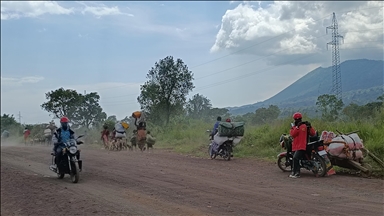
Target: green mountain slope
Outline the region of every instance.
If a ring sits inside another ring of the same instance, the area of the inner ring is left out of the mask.
[[[278,105],[282,109],[296,110],[309,107],[314,109],[316,100],[319,95],[330,93],[332,86],[332,67],[323,68],[319,67],[304,76],[274,96],[262,102],[238,107],[228,108],[232,115],[241,115],[250,112],[254,112],[257,108],[273,105]],[[377,97],[383,94],[384,72],[383,73],[384,61],[376,60],[359,59],[357,60],[348,60],[340,64],[341,70],[342,85],[343,97],[343,101],[346,105],[352,102],[359,104],[363,104],[368,102],[375,101]]]

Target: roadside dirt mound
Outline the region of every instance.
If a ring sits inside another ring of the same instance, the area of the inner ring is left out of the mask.
[[[231,161],[215,160],[196,158],[165,151],[145,152],[111,152],[83,147],[82,156],[84,167],[78,184],[71,183],[68,176],[60,180],[47,168],[51,162],[50,147],[34,146],[5,147],[1,146],[1,215],[143,215],[308,215],[383,215],[383,180],[358,178],[341,175],[321,178],[316,178],[310,173],[303,172],[301,179],[288,179],[288,173],[281,172],[276,165],[256,160],[242,159],[235,158]]]

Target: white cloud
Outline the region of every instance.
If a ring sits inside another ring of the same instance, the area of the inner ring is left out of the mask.
[[[326,43],[331,41],[331,34],[325,35],[325,27],[331,25],[332,19],[331,20],[332,11],[336,11],[336,15],[339,25],[339,31],[345,38],[345,44],[340,47],[345,48],[361,47],[361,43],[370,43],[366,41],[376,41],[376,43],[371,42],[370,45],[377,46],[376,54],[382,53],[383,41],[383,2],[288,2],[276,1],[267,8],[253,7],[247,3],[239,4],[236,8],[229,10],[223,15],[221,27],[216,36],[216,40],[214,44],[211,48],[212,53],[224,50],[232,51],[249,48],[241,52],[256,55],[268,55],[280,52],[274,56],[273,61],[277,60],[277,58],[284,59],[288,56],[297,55],[306,55],[326,51]],[[316,62],[322,62],[319,58]]]
[[[80,4],[84,6],[84,7],[81,12],[83,14],[89,13],[94,15],[98,18],[100,18],[103,16],[122,15],[130,16],[132,17],[135,15],[128,13],[122,13],[118,6],[109,7],[103,4],[97,4],[94,6],[90,6],[82,2],[77,2]]]
[[[45,79],[43,78],[45,77],[30,76],[26,76],[28,77],[17,78],[5,77],[1,77],[1,85],[4,86],[21,86],[22,84],[29,83],[37,83]]]
[[[23,17],[37,17],[46,14],[62,15],[66,15],[74,13],[74,8],[65,8],[61,6],[57,2],[51,1],[1,1],[1,20],[15,19]]]

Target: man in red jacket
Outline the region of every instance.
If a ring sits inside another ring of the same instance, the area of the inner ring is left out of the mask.
[[[310,124],[309,122],[302,122],[302,114],[298,112],[296,112],[293,116],[294,121],[290,130],[290,135],[292,136],[293,140],[292,147],[292,151],[295,152],[293,158],[293,171],[291,175],[288,177],[296,178],[300,177],[300,167],[299,160],[303,158],[305,156],[306,150],[307,145],[309,140],[309,136],[314,136],[316,133],[314,129]]]

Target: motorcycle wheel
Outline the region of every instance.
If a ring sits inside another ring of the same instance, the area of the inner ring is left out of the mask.
[[[315,154],[312,160],[316,161],[315,162],[320,164],[320,170],[318,170],[315,174],[321,177],[324,177],[326,175],[327,171],[325,160],[320,156],[316,154],[316,156]]]
[[[287,164],[286,158],[284,155],[283,157],[279,157],[277,161],[277,164],[280,169],[284,172],[290,172],[292,170],[291,163],[287,162],[289,163],[288,167],[286,164]]]
[[[212,145],[209,145],[208,154],[209,154],[211,159],[215,159],[217,155],[216,154],[211,151],[213,151],[212,147],[213,149]]]
[[[231,153],[227,150],[229,149],[225,149],[224,152],[224,158],[223,156],[224,160],[229,161],[231,160]]]
[[[72,171],[70,175],[72,183],[77,183],[79,180],[79,165],[77,161],[75,162],[71,162],[72,166]]]

